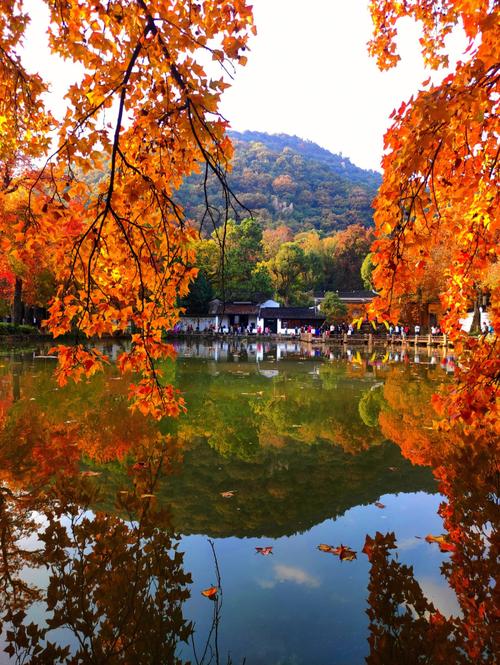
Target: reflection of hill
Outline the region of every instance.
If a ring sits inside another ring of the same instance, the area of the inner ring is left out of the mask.
[[[161,480],[157,493],[159,504],[171,507],[174,530],[182,534],[204,534],[214,537],[277,537],[305,531],[328,518],[335,518],[356,505],[374,503],[382,494],[423,490],[431,493],[437,490],[430,470],[414,466],[402,459],[396,446],[386,443],[356,455],[345,453],[341,447],[322,442],[312,448],[295,442],[282,449],[261,449],[253,461],[244,461],[236,457],[221,456],[202,440],[197,440],[185,454],[180,471]],[[233,498],[222,498],[221,492],[235,490]],[[119,487],[116,477],[112,485]],[[397,467],[394,472],[388,467]]]
[[[374,381],[373,377],[361,380],[347,376],[345,364],[310,363],[282,361],[273,365],[277,374],[270,378],[261,375],[257,366],[247,363],[217,363],[217,371],[210,374],[202,363],[191,359],[179,365],[177,374],[178,384],[183,386],[188,412],[173,424],[177,432],[185,441],[204,436],[212,448],[222,454],[234,456],[251,461],[259,455],[261,447],[281,448],[300,442],[307,445],[315,445],[321,442],[328,442],[354,454],[384,441],[378,429],[365,424],[359,416],[358,402]]]
[[[276,362],[272,366],[280,373],[270,379],[261,375],[253,363],[213,363],[190,357],[168,367],[172,379],[183,388],[189,412],[176,420],[161,422],[160,431],[172,434],[173,449],[164,450],[168,470],[155,491],[162,506],[172,510],[175,529],[182,533],[203,533],[215,536],[277,536],[301,531],[359,504],[370,504],[386,492],[435,490],[430,471],[419,469],[402,460],[398,448],[384,441],[390,437],[376,426],[378,409],[389,409],[383,402],[381,390],[372,392],[378,378],[372,375],[351,376],[345,363]],[[0,384],[0,400],[14,401],[0,433],[0,461],[12,480],[35,486],[49,481],[54,474],[79,475],[82,465],[90,465],[103,474],[95,478],[102,491],[102,505],[113,512],[116,493],[132,482],[139,485],[145,478],[130,468],[137,459],[144,466],[162,440],[157,424],[129,411],[124,394],[126,383],[108,373],[77,385],[57,390],[50,377],[51,368],[26,364],[18,366],[16,397],[11,380],[4,376]],[[418,394],[423,388],[418,375],[412,378]],[[221,492],[235,490],[233,498],[222,498]],[[398,394],[398,373],[394,373],[394,393]],[[174,460],[183,457],[182,465]]]

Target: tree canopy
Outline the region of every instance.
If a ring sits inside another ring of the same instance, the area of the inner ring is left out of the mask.
[[[33,267],[42,264],[53,293],[47,327],[56,336],[72,331],[82,334],[76,347],[59,346],[59,380],[93,374],[107,359],[86,344],[86,338],[135,329],[132,347],[119,358],[119,369],[139,372],[140,376],[129,392],[133,403],[145,413],[177,415],[183,400],[162,382],[154,361],[174,351],[160,339],[162,330],[175,324],[180,305],[197,273],[194,245],[198,234],[187,221],[177,190],[192,173],[200,173],[204,221],[219,229],[235,205],[226,175],[233,152],[225,120],[218,111],[220,98],[236,65],[245,63],[248,37],[254,31],[251,10],[244,0],[193,2],[181,0],[168,5],[161,0],[135,0],[131,5],[119,0],[72,3],[44,0],[50,11],[49,49],[76,64],[84,73],[68,90],[66,115],[57,123],[44,105],[48,84],[39,73],[27,72],[19,56],[29,19],[24,0],[9,0],[0,6],[0,244],[9,265],[0,265],[1,286],[10,289],[28,276],[35,283]],[[425,83],[423,90],[393,113],[393,125],[385,137],[384,179],[376,199],[373,285],[381,294],[375,313],[382,318],[395,320],[408,295],[437,288],[447,314],[444,325],[462,359],[458,379],[461,386],[446,404],[468,432],[477,413],[487,413],[490,427],[500,420],[496,411],[499,365],[496,333],[483,340],[463,336],[459,321],[486,290],[490,298],[489,312],[495,331],[499,326],[498,279],[498,115],[499,3],[482,0],[417,1],[374,0],[371,4],[375,33],[369,49],[383,69],[398,63],[395,39],[399,20],[408,16],[421,24],[424,62],[436,69],[448,64],[444,39],[459,24],[469,40],[467,52],[439,84]],[[335,187],[340,183],[338,169],[360,176],[348,161],[341,165],[317,148],[296,139],[250,134],[250,152],[266,152],[276,165],[266,177],[278,211],[288,214],[295,205],[290,197],[300,193],[321,203],[321,216],[337,215],[323,230],[341,227],[346,220],[366,223],[365,217],[338,219]],[[328,268],[336,264],[338,273],[350,275],[354,256],[360,256],[359,233],[347,228],[342,239],[283,238],[266,250],[265,266],[255,263],[252,278],[264,292],[275,277],[274,289],[288,303],[304,292],[319,265],[326,275],[314,288],[339,288]],[[328,168],[333,185],[311,194],[296,175],[305,168],[304,154],[315,159],[316,171]],[[366,193],[348,189],[353,209],[366,211]],[[255,181],[255,173],[236,161],[235,171],[246,181]],[[239,244],[233,263],[241,266],[248,257]],[[222,196],[213,193],[213,180],[221,187]],[[98,182],[92,182],[91,173],[104,172]],[[259,210],[258,201],[241,201]],[[350,284],[359,281],[359,265]],[[258,199],[261,191],[245,190]],[[273,237],[262,234],[263,245]],[[213,207],[222,200],[222,212]]]
[[[161,0],[135,0],[131,5],[120,0],[71,3],[60,0],[46,1],[50,14],[48,48],[83,69],[83,77],[70,86],[66,96],[67,109],[63,121],[57,124],[43,104],[47,85],[40,74],[25,71],[20,55],[29,17],[23,0],[9,0],[0,6],[0,133],[0,229],[14,229],[14,234],[3,233],[2,249],[16,259],[20,242],[31,256],[50,246],[50,266],[58,286],[50,308],[48,327],[55,337],[73,330],[89,337],[123,331],[133,324],[132,348],[118,359],[121,371],[138,371],[142,376],[130,389],[131,400],[141,411],[157,416],[178,414],[183,400],[164,384],[155,367],[155,358],[173,354],[173,349],[161,341],[162,329],[172,327],[178,315],[177,298],[185,295],[196,274],[192,244],[197,234],[188,224],[176,193],[183,179],[194,171],[212,172],[224,192],[226,211],[231,203],[225,177],[233,149],[225,132],[227,123],[218,111],[220,97],[236,64],[244,64],[247,40],[253,29],[252,13],[245,0],[165,3]],[[74,347],[58,346],[60,381],[94,373],[107,359],[83,342]],[[10,202],[22,186],[28,191],[21,213],[12,215]],[[85,174],[100,169],[105,175],[96,186],[90,186]]]
[[[215,229],[209,238],[201,238],[196,244],[197,265],[212,287],[214,295],[225,300],[264,300],[272,295],[283,303],[301,305],[310,301],[315,291],[332,290],[348,291],[362,288],[361,266],[373,238],[371,230],[358,225],[324,236],[313,230],[300,232],[294,235],[289,226],[281,225],[275,229],[262,229],[262,223],[256,219],[244,219],[238,223],[230,219],[226,225],[223,243],[221,230]],[[196,290],[199,285],[195,282],[190,288]]]
[[[473,451],[482,443],[494,456],[499,433],[498,378],[500,374],[500,357],[498,353],[498,334],[500,323],[499,291],[491,277],[498,269],[498,245],[500,234],[499,197],[499,115],[500,7],[498,2],[449,0],[438,2],[374,0],[371,6],[375,29],[370,49],[382,69],[393,67],[399,59],[395,42],[398,22],[407,16],[420,22],[422,32],[421,43],[424,60],[433,70],[449,65],[444,39],[457,27],[462,27],[468,40],[467,51],[440,83],[425,82],[420,92],[393,112],[393,124],[385,136],[384,179],[375,202],[376,241],[373,246],[373,284],[380,294],[375,310],[378,317],[395,320],[408,292],[429,278],[429,270],[441,262],[438,290],[446,315],[441,325],[454,343],[454,352],[460,360],[455,376],[455,385],[433,399],[436,405],[447,417],[439,426],[454,432],[459,440]],[[474,337],[462,332],[460,322],[483,291],[488,291],[490,303],[488,309],[493,332],[486,336]]]
[[[325,293],[324,299],[321,303],[321,311],[326,318],[326,323],[332,323],[346,316],[347,312],[347,306],[340,299],[337,293],[329,291]]]

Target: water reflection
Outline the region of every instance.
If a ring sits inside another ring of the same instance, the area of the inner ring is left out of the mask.
[[[1,620],[9,626],[5,634],[5,651],[15,662],[46,663],[72,662],[77,663],[181,663],[175,656],[179,641],[187,641],[191,633],[191,624],[183,617],[182,604],[189,595],[187,584],[192,580],[182,567],[182,557],[170,535],[168,514],[158,509],[150,493],[126,492],[120,493],[114,513],[91,512],[98,499],[98,488],[87,479],[58,476],[53,485],[36,495],[16,494],[4,491],[1,504],[2,543]],[[26,582],[26,577],[38,576],[47,570],[47,579],[44,585]],[[39,621],[42,602],[45,621]]]
[[[383,431],[397,443],[405,457],[414,463],[431,466],[444,499],[439,509],[446,532],[443,546],[451,555],[442,565],[442,572],[456,595],[460,610],[456,616],[446,617],[426,598],[411,569],[390,557],[390,550],[395,549],[394,534],[377,535],[374,540],[367,538],[366,550],[371,563],[369,605],[371,654],[368,663],[391,663],[412,662],[415,653],[433,663],[495,663],[498,652],[498,634],[495,628],[498,606],[496,586],[499,553],[498,524],[499,473],[498,442],[485,438],[481,446],[468,440],[467,428],[444,422],[439,432],[432,428],[433,412],[429,410],[431,391],[428,384],[420,384],[411,380],[411,374],[394,371],[384,385],[385,403],[378,418]]]
[[[216,662],[213,627],[215,607],[198,592],[217,581],[212,555],[200,559],[200,535],[214,537],[222,558],[225,611],[221,616],[219,662],[227,662],[227,650],[252,663],[293,662],[338,663],[344,662],[413,663],[418,653],[424,662],[493,663],[493,585],[499,544],[492,537],[497,520],[498,473],[494,441],[485,450],[471,450],[450,435],[432,429],[431,397],[454,361],[432,355],[415,365],[411,357],[338,351],[307,348],[293,342],[281,345],[219,343],[205,347],[194,343],[179,345],[180,359],[163,370],[184,392],[189,412],[175,421],[153,423],[127,409],[125,382],[111,372],[80,385],[58,389],[51,376],[51,361],[23,353],[4,359],[0,374],[0,517],[2,638],[12,662],[170,663],[197,659],[190,646],[180,647],[192,637],[191,618],[196,618],[198,644],[211,635],[211,648],[196,653]],[[416,572],[423,561],[437,555],[461,609],[449,616],[434,605]],[[424,497],[437,490],[431,467],[445,500],[439,509],[447,532],[447,552],[418,538],[440,528],[438,517],[433,523]],[[335,538],[357,549],[357,561],[342,564],[317,552],[316,544]],[[328,635],[343,617],[349,617],[351,637],[340,627],[341,640],[334,644]],[[275,554],[267,559],[255,555],[253,544],[275,544]],[[409,514],[397,494],[414,492]],[[246,642],[244,636],[261,625],[256,644]],[[300,618],[285,610],[300,599]],[[394,549],[402,534],[411,547]],[[181,534],[187,561],[180,553],[176,534]],[[281,629],[288,635],[277,647]],[[369,654],[364,647],[364,633],[369,639]],[[337,597],[324,589],[337,588]]]

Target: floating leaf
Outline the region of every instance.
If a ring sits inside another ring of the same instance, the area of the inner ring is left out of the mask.
[[[342,562],[344,560],[349,561],[353,560],[357,558],[356,552],[347,546],[342,544],[336,547],[330,545],[324,544],[320,544],[318,547],[319,550],[325,552],[330,553],[339,557]]]
[[[357,558],[356,551],[355,551],[350,548],[346,546],[341,545],[340,548],[339,557],[341,561],[345,561],[343,560],[350,561],[354,560]]]
[[[220,493],[223,498],[231,498],[234,496],[235,492],[235,490],[231,490],[229,491],[225,491]]]
[[[211,600],[216,600],[218,591],[218,587],[214,586],[212,586],[202,591],[201,594]]]
[[[273,547],[271,546],[267,546],[265,547],[255,547],[257,553],[262,554],[260,555],[267,556],[273,554]]]
[[[80,476],[85,477],[91,477],[100,476],[101,474],[101,472],[91,471],[92,470],[88,470],[86,471],[82,471],[80,474]]]
[[[425,539],[429,544],[434,542],[438,544],[441,552],[452,552],[456,550],[455,545],[449,542],[447,534],[444,534],[437,536],[430,534],[425,537]]]
[[[385,504],[382,503],[378,501],[374,502],[374,504],[377,508],[382,509],[384,509],[386,507]]]

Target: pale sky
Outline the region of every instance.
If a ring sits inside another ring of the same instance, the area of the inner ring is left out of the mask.
[[[371,22],[367,0],[284,0],[254,0],[253,5],[258,34],[252,41],[247,66],[238,68],[234,84],[224,95],[221,110],[234,129],[293,134],[313,141],[335,153],[341,152],[357,165],[366,168],[379,169],[383,145],[383,136],[389,125],[389,116],[393,109],[416,92],[429,74],[423,67],[418,48],[418,32],[411,22],[402,25],[400,31],[400,52],[402,60],[397,68],[388,72],[379,72],[374,61],[368,56],[366,44],[371,34]],[[74,67],[64,67],[54,58],[50,59],[44,46],[45,10],[41,9],[40,0],[25,0],[33,19],[24,57],[30,69],[38,69],[45,77],[48,68],[56,96],[60,98],[75,72]],[[456,38],[453,43],[453,52],[458,55],[465,44]]]

